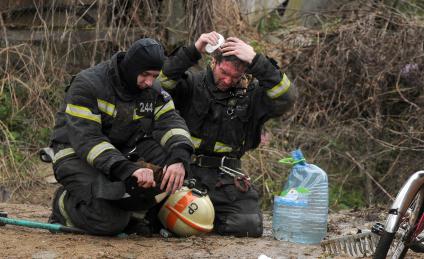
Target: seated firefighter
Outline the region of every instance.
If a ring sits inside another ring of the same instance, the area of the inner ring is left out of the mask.
[[[285,74],[280,72],[273,62],[262,55],[256,53],[252,47],[236,37],[229,37],[225,43],[212,54],[212,60],[207,69],[199,72],[194,72],[188,69],[197,63],[207,44],[216,45],[219,41],[219,33],[211,32],[200,36],[194,45],[181,48],[172,56],[167,59],[158,78],[162,87],[170,93],[178,110],[187,123],[195,148],[195,155],[191,165],[191,174],[202,184],[207,187],[209,196],[215,208],[215,217],[214,228],[219,234],[228,235],[257,237],[261,236],[263,231],[262,216],[259,205],[259,199],[257,191],[252,187],[249,178],[241,173],[241,163],[240,159],[246,151],[254,149],[259,145],[261,137],[261,129],[264,123],[271,118],[280,116],[292,107],[296,95],[294,86]],[[248,80],[246,74],[251,74],[255,80]]]
[[[146,38],[136,41],[126,52],[119,52],[107,61],[82,71],[75,76],[67,89],[64,103],[57,115],[56,122],[51,139],[51,147],[54,151],[53,166],[55,177],[62,186],[55,192],[52,213],[48,222],[77,227],[95,235],[113,235],[123,232],[131,232],[132,211],[151,209],[155,207],[154,196],[162,190],[173,193],[182,186],[193,148],[189,133],[184,121],[176,112],[170,96],[163,90],[153,84],[166,58],[162,46],[152,39]],[[153,171],[136,162],[131,161],[127,155],[131,151],[138,158],[164,167],[160,187],[154,179]]]

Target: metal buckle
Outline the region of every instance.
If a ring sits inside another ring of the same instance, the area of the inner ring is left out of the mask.
[[[183,186],[187,186],[188,188],[192,190],[192,192],[200,196],[206,196],[207,194],[207,189],[202,190],[195,188],[196,183],[196,179],[192,178],[193,179],[188,179],[184,180]]]
[[[235,177],[240,177],[244,178],[249,181],[250,181],[250,177],[249,177],[245,174],[240,171],[233,169],[224,165],[224,162],[227,157],[225,156],[223,156],[221,160],[221,164],[219,168],[222,172],[232,177],[237,178]]]
[[[221,160],[220,167],[224,167],[224,163],[226,158],[228,157],[224,156],[221,158]]]
[[[228,114],[226,115],[232,116],[234,113],[234,109],[235,111],[234,107],[228,107],[226,113]]]

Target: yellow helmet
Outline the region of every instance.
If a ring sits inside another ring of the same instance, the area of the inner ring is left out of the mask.
[[[208,195],[200,193],[186,187],[184,187],[168,197],[166,201],[160,210],[158,216],[162,224],[169,230],[179,236],[185,237],[205,233],[212,231],[215,214],[213,205]]]

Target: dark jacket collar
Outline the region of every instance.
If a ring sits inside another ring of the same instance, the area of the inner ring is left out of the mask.
[[[129,101],[133,100],[138,96],[141,91],[133,92],[135,91],[130,91],[125,82],[121,77],[119,70],[119,62],[124,58],[125,54],[125,52],[118,52],[112,56],[109,66],[109,74],[112,80],[112,83],[116,93],[117,93],[118,97],[124,101]]]

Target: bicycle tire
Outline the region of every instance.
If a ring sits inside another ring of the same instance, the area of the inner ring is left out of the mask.
[[[395,259],[400,259],[404,258],[409,248],[409,245],[417,223],[420,218],[419,216],[422,214],[424,194],[423,193],[423,189],[417,192],[417,193],[409,206],[408,205],[409,216],[405,215],[404,220],[400,220],[396,229],[398,230],[394,233],[390,233],[384,230],[377,245],[377,247],[373,258],[376,259],[390,258]],[[387,256],[391,250],[392,253],[389,257]],[[399,232],[405,230],[402,234]]]
[[[390,233],[386,231],[382,231],[384,232],[382,233],[379,241],[373,258],[376,259],[382,259],[386,258],[388,252],[395,236],[395,233]]]

